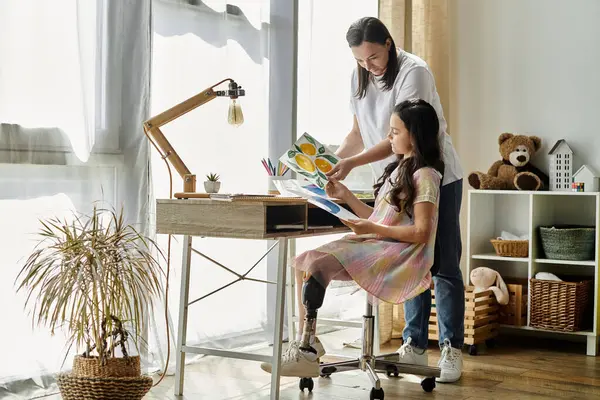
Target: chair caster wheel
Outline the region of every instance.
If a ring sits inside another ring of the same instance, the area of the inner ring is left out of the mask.
[[[430,377],[426,378],[421,381],[421,385],[424,391],[428,393],[432,392],[434,389],[436,385],[434,377]]]
[[[478,352],[477,346],[475,345],[471,345],[469,348],[469,355],[474,356],[476,356]]]
[[[389,377],[393,376],[398,378],[399,374],[397,367],[392,365],[387,367],[386,372],[387,376]]]
[[[372,388],[370,394],[370,400],[384,400],[384,393],[383,389],[378,389]]]
[[[308,389],[309,393],[312,392],[312,391],[314,387],[314,383],[312,378],[301,378],[299,382],[299,387],[300,391],[304,391],[305,388]]]

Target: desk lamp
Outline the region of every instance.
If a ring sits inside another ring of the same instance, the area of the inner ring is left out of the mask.
[[[210,196],[208,194],[196,192],[196,175],[191,172],[184,163],[159,128],[192,110],[212,100],[217,97],[229,97],[231,101],[228,114],[228,121],[230,125],[238,126],[242,124],[244,120],[240,104],[236,101],[238,97],[245,95],[245,90],[232,79],[227,78],[210,87],[198,94],[149,119],[143,123],[145,133],[160,153],[162,158],[169,161],[183,179],[183,192],[174,193],[176,198],[205,198]],[[218,86],[229,80],[229,86],[228,90],[213,90]]]

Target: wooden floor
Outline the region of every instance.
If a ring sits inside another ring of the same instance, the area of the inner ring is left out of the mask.
[[[568,344],[563,349],[558,348],[563,342],[533,338],[499,337],[497,346],[486,350],[484,346],[477,356],[471,356],[464,352],[465,365],[462,380],[453,384],[438,384],[433,393],[429,394],[423,392],[420,386],[420,377],[404,375],[398,378],[388,378],[382,374],[381,378],[386,400],[397,399],[488,399],[499,400],[568,398],[573,399],[600,399],[600,357],[589,357],[585,355],[585,344]],[[184,397],[173,396],[173,377],[168,377],[145,398],[154,400],[193,399],[239,399],[249,400],[269,398],[269,375],[261,370],[258,362],[206,357],[197,364],[188,367],[186,373]],[[280,399],[329,399],[333,400],[350,399],[369,399],[370,381],[362,371],[335,374],[328,378],[316,378],[312,395],[302,394],[298,388],[298,380],[293,378],[282,378]],[[358,330],[349,329],[320,337],[327,351],[347,355],[357,354],[357,350],[342,347],[342,341],[355,339],[359,334]],[[429,363],[434,366],[440,357],[434,343],[429,353]],[[381,351],[395,351],[400,343],[392,342]]]
[[[453,384],[438,384],[433,393],[424,393],[420,386],[420,377],[407,375],[396,378],[389,378],[380,374],[386,400],[399,399],[463,399],[476,400],[491,399],[495,400],[554,399],[558,398],[579,399],[600,399],[600,357],[589,357],[585,355],[585,344],[572,344],[544,339],[511,337],[499,337],[497,345],[492,349],[482,348],[478,356],[471,356],[464,352],[465,365],[462,380]],[[173,376],[168,376],[146,396],[146,400],[238,399],[243,400],[269,399],[269,387],[270,375],[261,370],[258,362],[210,357],[206,357],[186,369],[184,397],[173,396]],[[312,395],[299,392],[297,378],[282,378],[280,396],[282,400],[300,399],[361,400],[369,399],[370,379],[361,371],[334,374],[329,378],[316,378]],[[332,354],[355,355],[358,350],[343,347],[342,343],[359,337],[361,331],[354,329],[346,330],[319,336],[327,351]],[[434,343],[429,352],[429,365],[436,365],[439,358],[439,352]],[[385,346],[381,351],[394,352],[400,344],[396,341]],[[261,349],[257,353],[269,354],[270,349]],[[49,398],[53,400],[61,399],[58,395]]]

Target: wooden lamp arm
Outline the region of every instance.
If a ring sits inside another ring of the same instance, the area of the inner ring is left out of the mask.
[[[217,86],[227,81],[233,82],[231,78],[227,78],[196,95],[151,118],[143,123],[144,130],[146,134],[162,153],[162,157],[170,162],[182,178],[184,182],[184,192],[188,193],[192,193],[196,191],[196,176],[190,171],[161,131],[160,127],[168,123],[219,96],[228,96],[231,94],[227,91],[218,91],[212,90]],[[182,195],[178,196],[175,197],[186,197]]]

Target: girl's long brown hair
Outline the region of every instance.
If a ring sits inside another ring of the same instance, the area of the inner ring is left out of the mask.
[[[432,167],[443,175],[444,168],[439,141],[439,120],[434,108],[427,102],[420,99],[404,101],[395,106],[393,113],[399,117],[403,122],[410,135],[413,148],[413,156],[405,158],[400,154],[397,160],[389,164],[385,169],[383,174],[374,186],[376,197],[386,181],[390,179],[393,171],[399,169],[395,182],[390,181],[392,188],[390,192],[389,199],[398,211],[405,211],[412,219],[413,211],[413,205],[416,195],[416,190],[414,185],[413,176],[416,171],[425,167]]]

